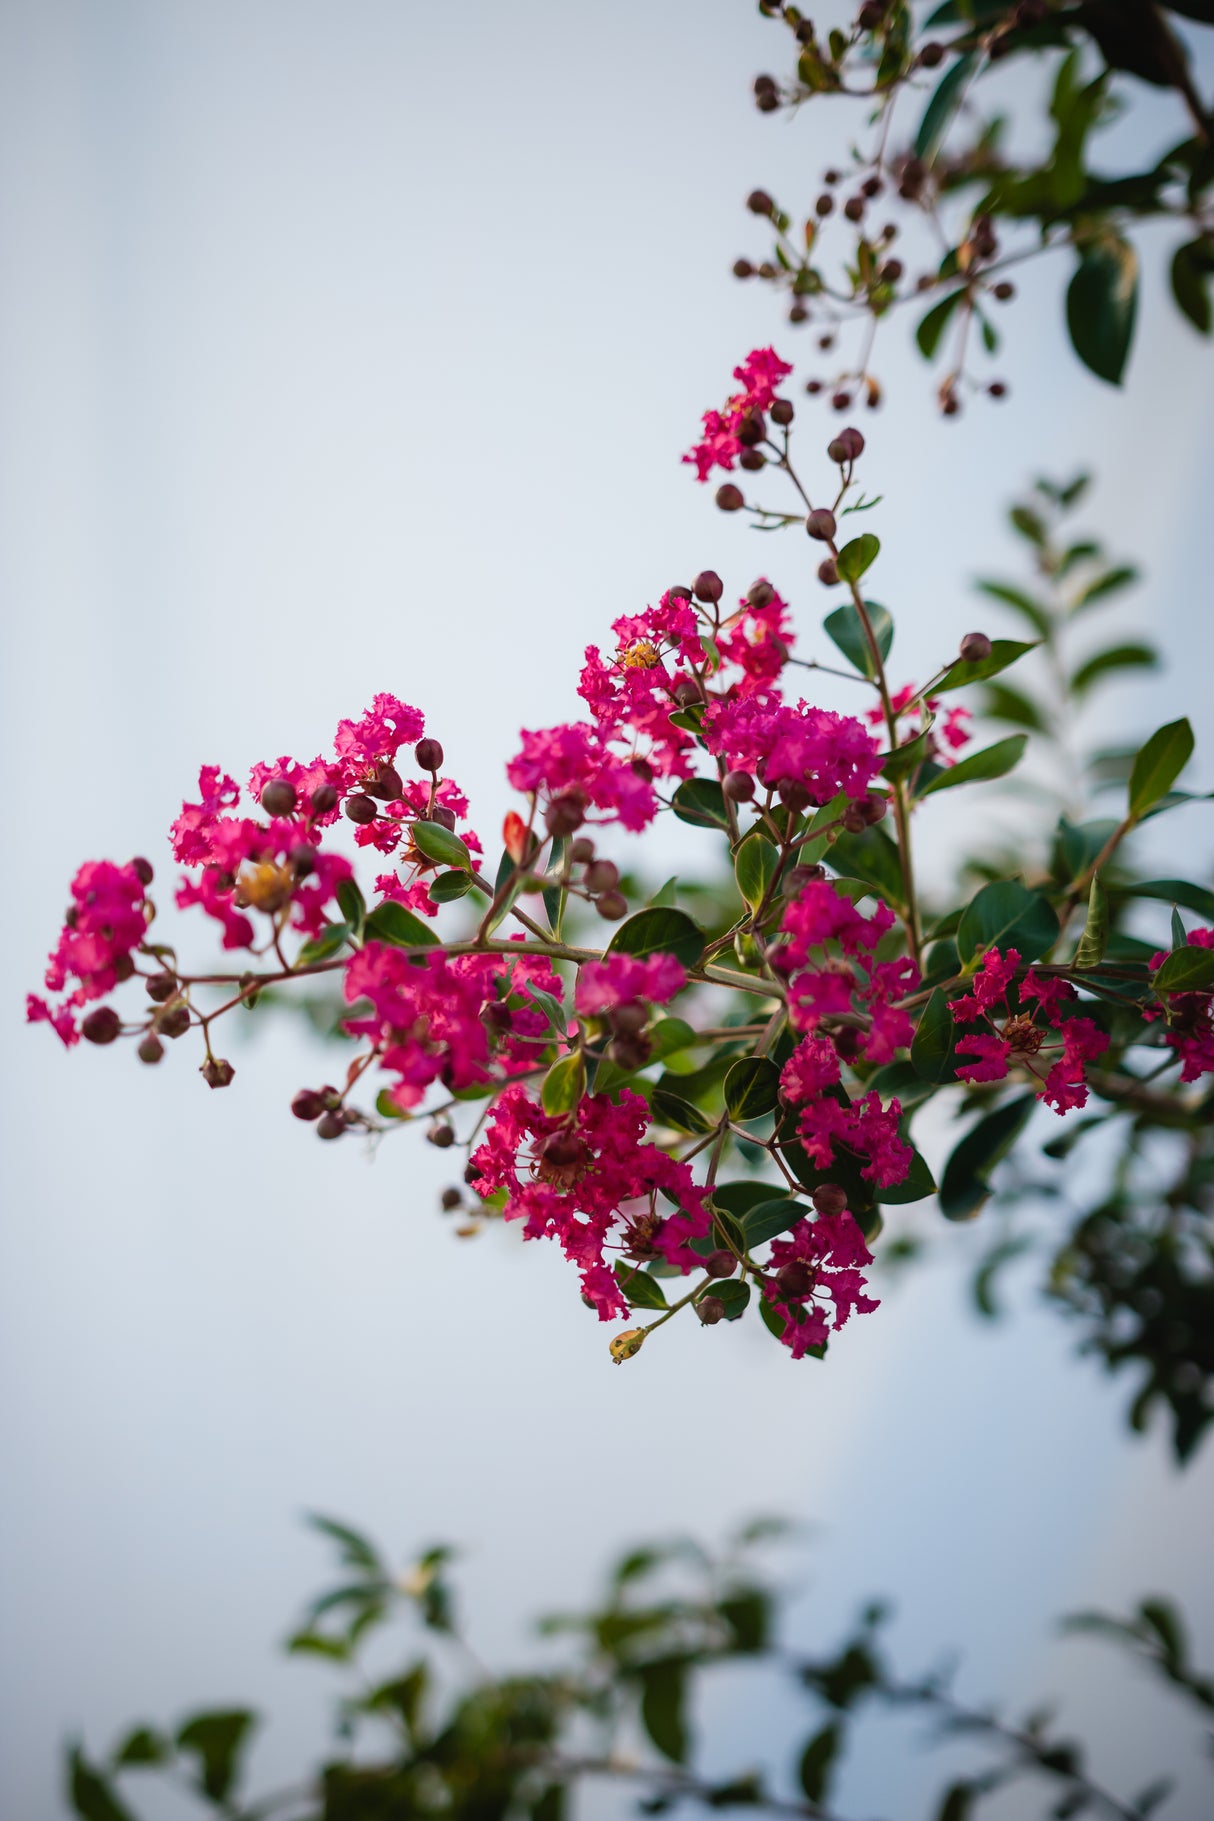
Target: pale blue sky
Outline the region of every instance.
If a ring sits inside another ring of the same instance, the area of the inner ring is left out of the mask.
[[[371,1165],[350,1145],[320,1147],[285,1113],[291,1092],[323,1067],[294,1028],[241,1045],[231,1094],[207,1095],[185,1055],[141,1076],[128,1053],[74,1053],[16,1026],[81,857],[151,852],[205,760],[241,774],[258,757],[325,746],[336,721],[387,688],[424,708],[489,840],[508,802],[501,769],[517,729],[569,715],[582,646],[673,581],[712,564],[739,590],[767,567],[811,629],[818,606],[803,539],[764,542],[715,512],[677,459],[741,353],[761,342],[809,354],[758,291],[728,278],[731,259],[760,245],[741,201],[755,182],[808,201],[838,126],[831,114],[773,123],[747,107],[749,76],[783,56],[785,37],[739,2],[469,5],[10,0],[1,10],[0,544],[9,845],[3,1452],[7,1467],[0,1808],[33,1821],[57,1817],[57,1742],[77,1725],[99,1744],[127,1717],[246,1695],[282,1716],[263,1752],[267,1776],[295,1767],[317,1710],[312,1672],[273,1659],[270,1646],[321,1569],[295,1518],[308,1506],[350,1516],[403,1550],[437,1536],[467,1546],[470,1601],[485,1649],[506,1652],[524,1615],[581,1596],[608,1551],[628,1538],[775,1509],[821,1523],[799,1635],[815,1642],[868,1591],[892,1591],[923,1649],[963,1644],[978,1693],[1036,1692],[1073,1671],[1111,1779],[1138,1768],[1125,1717],[1155,1712],[1138,1686],[1042,1648],[1053,1613],[1158,1588],[1187,1596],[1214,1658],[1207,1538],[1211,1459],[1177,1478],[1158,1435],[1128,1447],[1120,1427],[1127,1391],[1070,1362],[1068,1333],[1032,1306],[994,1337],[968,1322],[957,1268],[986,1235],[957,1234],[947,1262],[902,1287],[819,1369],[792,1367],[761,1332],[679,1332],[616,1372],[560,1258],[502,1234],[462,1247],[432,1209],[447,1175],[438,1152],[401,1135]],[[977,620],[967,578],[1015,560],[997,509],[1035,471],[1101,470],[1089,522],[1149,574],[1117,623],[1152,629],[1172,661],[1149,687],[1109,693],[1107,728],[1130,733],[1188,711],[1209,738],[1210,355],[1161,296],[1155,251],[1125,395],[1100,387],[1062,349],[1058,269],[1028,282],[1001,365],[1014,398],[946,425],[931,414],[931,379],[895,327],[883,360],[893,402],[863,424],[901,673],[919,676]],[[874,1762],[852,1785],[851,1812],[894,1806],[888,1767]],[[1191,851],[1209,829],[1188,819],[1159,837]],[[939,864],[953,839],[943,813],[923,834]]]

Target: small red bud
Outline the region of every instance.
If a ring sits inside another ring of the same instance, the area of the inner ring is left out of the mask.
[[[330,784],[326,783],[318,787],[310,795],[310,808],[312,815],[317,816],[330,813],[337,806],[338,796],[336,788]]]
[[[370,796],[360,792],[347,797],[344,806],[344,811],[348,819],[359,825],[365,825],[375,821],[377,814],[376,805]]]
[[[347,1129],[347,1123],[343,1113],[336,1111],[329,1111],[324,1114],[317,1123],[316,1130],[319,1137],[324,1140],[334,1140],[340,1138]]]
[[[833,512],[825,508],[820,508],[810,512],[806,520],[806,529],[809,536],[820,541],[832,541],[836,535],[837,525]]]
[[[599,859],[592,862],[586,869],[584,877],[587,889],[595,894],[614,890],[619,882],[619,871],[615,863],[607,859]]]
[[[201,1067],[200,1072],[208,1086],[213,1089],[224,1088],[231,1084],[235,1071],[233,1065],[227,1060],[208,1057]]]
[[[715,571],[706,570],[699,573],[692,584],[692,588],[695,599],[704,603],[717,603],[722,597],[725,588],[720,577]]]
[[[430,1127],[426,1134],[428,1141],[437,1148],[450,1148],[455,1142],[455,1132],[449,1124],[443,1123],[436,1123]]]
[[[626,898],[619,891],[614,890],[601,894],[596,901],[596,908],[600,916],[606,920],[616,921],[627,915],[628,907]]]
[[[737,1268],[737,1260],[733,1253],[723,1248],[709,1254],[705,1260],[703,1268],[709,1277],[723,1279],[732,1276]]]
[[[737,769],[727,773],[722,781],[723,794],[732,801],[740,803],[747,802],[754,798],[756,787],[754,778],[748,771]]]
[[[154,870],[150,862],[142,856],[137,856],[129,863],[144,887],[150,886],[154,878]]]
[[[792,401],[778,397],[773,403],[770,409],[771,417],[776,424],[782,427],[786,427],[792,423],[795,414]]]
[[[723,1301],[719,1298],[711,1295],[701,1296],[694,1306],[702,1325],[715,1325],[723,1319],[725,1314],[725,1307]]]
[[[819,1214],[828,1216],[837,1215],[847,1209],[847,1195],[841,1186],[831,1183],[824,1183],[813,1191],[810,1198],[815,1209]]]
[[[585,837],[579,837],[573,841],[570,850],[570,858],[574,863],[583,864],[593,861],[595,854],[595,846],[592,840]]]
[[[757,189],[749,194],[746,201],[746,207],[752,213],[758,216],[771,218],[775,211],[775,204],[771,196],[765,190]]]
[[[137,1049],[138,1058],[143,1063],[151,1065],[159,1062],[164,1055],[164,1047],[159,1038],[153,1033],[149,1033],[140,1042]]]
[[[817,572],[818,578],[825,586],[834,586],[839,580],[837,566],[833,558],[825,558],[819,566]]]
[[[296,789],[288,780],[279,778],[269,781],[262,790],[260,797],[261,806],[267,814],[273,817],[283,817],[291,814],[296,807],[297,799]]]
[[[318,1120],[326,1109],[322,1096],[314,1090],[301,1089],[294,1096],[291,1103],[291,1112],[298,1119],[308,1122]]]
[[[585,803],[580,793],[570,791],[552,798],[545,813],[545,824],[550,835],[565,836],[573,834],[585,821]]]
[[[715,503],[721,511],[732,512],[742,509],[745,503],[744,498],[739,488],[732,484],[725,484],[718,488],[715,497]]]
[[[415,761],[421,770],[437,774],[441,769],[444,761],[444,749],[437,739],[426,737],[417,742],[414,751]]]
[[[982,632],[973,632],[966,635],[961,641],[959,650],[961,658],[968,663],[984,661],[991,656],[992,646],[990,639]]]

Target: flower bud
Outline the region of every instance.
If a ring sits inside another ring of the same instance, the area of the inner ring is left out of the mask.
[[[587,889],[594,893],[614,890],[619,881],[619,871],[615,863],[606,859],[599,859],[592,862],[586,869],[584,877]]]
[[[558,1131],[549,1137],[541,1146],[541,1157],[544,1162],[556,1168],[568,1168],[581,1162],[584,1154],[583,1143],[574,1131]]]
[[[862,30],[870,31],[879,27],[885,17],[886,7],[883,0],[865,0],[858,13],[857,22]]]
[[[441,769],[444,761],[444,750],[440,742],[436,739],[425,737],[418,742],[414,750],[415,761],[421,770],[437,774]]]
[[[649,1021],[649,1013],[647,1007],[639,1000],[632,1000],[623,1003],[610,1011],[608,1015],[610,1023],[615,1033],[625,1036],[634,1036],[644,1031]]]
[[[692,677],[680,676],[673,682],[672,695],[680,707],[684,708],[699,704],[701,700],[700,687]]]
[[[454,811],[445,805],[436,803],[428,812],[428,819],[453,832],[456,824],[456,816]]]
[[[863,218],[866,207],[866,200],[861,194],[848,198],[844,205],[843,212],[847,220],[855,224],[859,223]]]
[[[765,467],[767,459],[760,449],[745,447],[740,452],[737,459],[739,467],[748,472],[758,472]]]
[[[709,1277],[719,1279],[727,1278],[733,1275],[737,1267],[737,1260],[733,1253],[726,1249],[722,1248],[711,1252],[704,1261],[703,1268]]]
[[[720,1322],[725,1314],[725,1305],[720,1298],[710,1295],[701,1297],[694,1305],[697,1314],[701,1322],[705,1325],[714,1325]]]
[[[725,796],[735,802],[741,803],[753,800],[756,788],[754,777],[746,770],[736,769],[728,772],[722,781],[722,789]]]
[[[316,850],[306,842],[293,847],[288,856],[289,861],[297,879],[307,878],[316,871]]]
[[[368,794],[360,792],[347,797],[344,806],[345,815],[354,823],[365,826],[376,819],[377,812],[375,804]]]
[[[651,764],[642,757],[638,756],[632,758],[629,762],[631,770],[646,783],[651,783],[656,775]]]
[[[304,1121],[313,1121],[319,1119],[325,1109],[324,1101],[321,1095],[314,1090],[301,1089],[294,1096],[291,1103],[291,1112],[297,1118]]]
[[[319,786],[312,792],[309,800],[311,814],[315,816],[327,814],[337,806],[338,794],[336,788],[330,784],[326,783]]]
[[[930,41],[922,46],[918,54],[918,62],[924,69],[933,69],[938,67],[945,57],[945,48],[939,41]]]
[[[366,785],[367,794],[382,801],[390,801],[400,798],[403,790],[403,781],[397,769],[389,764],[382,767],[376,779]]]
[[[675,584],[665,591],[666,598],[686,601],[690,601],[693,596],[693,589],[683,584]]]
[[[593,861],[595,854],[595,846],[593,841],[585,837],[579,837],[573,841],[569,851],[569,856],[572,861],[579,864],[584,864]]]
[[[715,503],[721,511],[732,512],[742,509],[745,503],[744,498],[739,488],[732,484],[725,484],[718,488],[715,497]]]
[[[770,408],[770,414],[774,422],[781,427],[786,427],[792,423],[795,414],[793,405],[791,401],[783,398],[776,398]]]
[[[607,1046],[607,1056],[617,1066],[629,1073],[644,1067],[652,1056],[652,1044],[642,1035],[629,1036],[621,1035],[613,1038]]]
[[[628,905],[625,896],[617,890],[612,890],[602,894],[597,898],[596,907],[599,915],[606,920],[616,921],[627,915]]]
[[[756,189],[749,194],[746,201],[746,208],[757,216],[770,218],[775,213],[775,203],[769,194],[764,190]]]
[[[763,441],[766,435],[766,426],[763,414],[759,411],[753,409],[746,412],[735,427],[734,434],[744,448],[753,448]]]
[[[176,1040],[188,1030],[190,1022],[189,1009],[183,1004],[177,1004],[158,1015],[155,1022],[157,1031],[163,1036]]]
[[[843,1026],[833,1034],[832,1040],[836,1053],[842,1061],[849,1062],[855,1059],[859,1053],[863,1042],[862,1033],[853,1026]]]
[[[440,1200],[440,1204],[443,1211],[450,1212],[462,1206],[462,1193],[456,1188],[450,1187],[443,1191]]]
[[[464,1168],[463,1177],[465,1183],[471,1186],[481,1179],[484,1173],[480,1167],[471,1161]]]
[[[149,998],[155,1002],[162,1003],[173,997],[177,989],[175,978],[166,971],[149,977],[146,982],[145,989]]]
[[[621,1363],[637,1354],[644,1342],[646,1332],[642,1327],[620,1333],[613,1338],[609,1344],[609,1350],[614,1363]]]
[[[966,662],[981,662],[990,657],[992,649],[991,641],[985,634],[978,632],[966,634],[960,644],[960,656]]]
[[[735,277],[741,279],[745,279],[754,275],[755,268],[751,262],[744,258],[740,258],[734,262],[732,269]]]
[[[133,957],[129,954],[118,954],[113,959],[110,965],[117,982],[121,983],[131,978],[135,971],[135,965]]]
[[[770,604],[775,598],[776,590],[765,578],[760,578],[753,583],[747,592],[746,600],[749,606],[754,609],[760,609]]]
[[[843,813],[841,820],[844,830],[850,833],[860,833],[867,825],[867,819],[859,804],[853,802],[848,804]]]
[[[806,520],[806,529],[809,536],[820,541],[831,541],[835,537],[837,526],[833,512],[825,508],[820,508],[810,512]]]
[[[838,411],[848,410],[852,403],[851,394],[845,390],[839,390],[832,395],[831,402],[832,408]]]
[[[795,897],[810,883],[822,881],[826,878],[826,869],[819,864],[794,866],[783,878],[783,893],[789,897]]]
[[[822,219],[828,216],[834,211],[834,197],[828,192],[824,191],[817,198],[814,205],[816,214]]]
[[[777,793],[783,806],[798,814],[809,806],[811,798],[809,789],[801,779],[789,777],[781,780],[777,788]]]
[[[446,1123],[436,1123],[429,1128],[426,1135],[428,1141],[437,1148],[450,1148],[455,1142],[455,1133],[452,1127]]]
[[[888,812],[888,800],[885,796],[878,793],[870,793],[860,800],[858,805],[866,823],[871,826],[883,819]]]
[[[513,1014],[508,1005],[500,1001],[492,1001],[485,1006],[481,1016],[485,1023],[497,1031],[506,1032],[513,1028]]]
[[[988,395],[995,399],[1003,399],[1007,394],[1007,386],[1006,382],[997,380],[990,383],[987,388]]]
[[[838,1185],[827,1182],[812,1191],[810,1198],[813,1206],[820,1215],[833,1216],[842,1213],[847,1207],[847,1193]]]
[[[144,887],[150,886],[154,878],[154,870],[150,862],[142,856],[137,856],[129,863]]]
[[[1015,286],[1008,280],[997,282],[992,288],[992,294],[998,301],[1010,301],[1015,295]]]
[[[546,809],[545,822],[548,832],[554,836],[565,836],[573,834],[585,821],[585,802],[579,792],[567,792],[553,798]]]
[[[839,580],[837,566],[833,558],[825,558],[818,567],[817,574],[820,581],[827,586],[834,586]]]
[[[227,1060],[208,1057],[201,1067],[200,1072],[208,1086],[213,1089],[224,1088],[231,1084],[235,1071],[233,1065]]]
[[[164,1055],[164,1046],[158,1037],[153,1033],[149,1032],[140,1042],[137,1049],[138,1058],[143,1063],[151,1065],[159,1062]]]
[[[317,1135],[323,1140],[332,1140],[340,1138],[347,1129],[346,1119],[341,1112],[329,1111],[324,1114],[316,1124]]]
[[[295,808],[298,799],[296,789],[288,780],[280,778],[269,781],[263,788],[260,797],[261,806],[267,814],[273,817],[283,817],[291,814]]]
[[[694,598],[704,603],[713,604],[721,599],[724,592],[722,578],[713,570],[704,570],[697,575],[692,585]]]

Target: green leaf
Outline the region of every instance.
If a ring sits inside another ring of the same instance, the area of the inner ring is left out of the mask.
[[[79,1747],[71,1748],[69,1759],[69,1795],[74,1813],[85,1821],[134,1821],[131,1811],[120,1801],[106,1780],[88,1763]]]
[[[1103,958],[1109,935],[1109,914],[1107,894],[1099,878],[1099,873],[1094,873],[1091,882],[1086,922],[1073,959],[1073,965],[1080,968],[1096,967]]]
[[[928,759],[929,732],[926,730],[909,741],[890,750],[882,759],[881,771],[889,780],[896,781],[907,776]]]
[[[974,1784],[966,1781],[960,1781],[953,1784],[946,1790],[936,1815],[935,1821],[969,1821],[975,1797],[979,1792]]]
[[[114,1766],[136,1766],[164,1763],[169,1756],[171,1749],[167,1740],[153,1729],[146,1726],[140,1726],[130,1732],[113,1755]]]
[[[364,937],[404,948],[437,946],[441,940],[432,928],[404,906],[392,900],[385,900],[365,919]]]
[[[620,1261],[615,1267],[615,1276],[626,1299],[631,1307],[655,1310],[665,1310],[668,1306],[667,1300],[658,1281],[635,1265]]]
[[[472,860],[468,849],[460,837],[440,823],[421,819],[410,825],[410,833],[416,849],[430,860],[446,866],[472,870]]]
[[[772,1111],[779,1102],[780,1070],[769,1057],[747,1056],[734,1062],[725,1078],[723,1091],[726,1109],[733,1121],[742,1122],[758,1118]]]
[[[748,1213],[771,1199],[775,1191],[772,1185],[745,1179],[714,1185],[711,1198],[713,1209],[727,1213],[739,1222],[743,1222]],[[739,1238],[742,1230],[739,1225]]]
[[[553,935],[559,940],[562,936],[563,922],[567,901],[567,891],[553,884],[545,889],[542,896],[546,916]],[[559,875],[564,866],[567,852],[570,843],[567,837],[559,836],[554,838],[549,856],[549,868],[551,873]]]
[[[779,866],[780,857],[778,848],[756,831],[749,834],[740,844],[734,856],[734,872],[739,891],[747,904],[756,910],[763,902]]]
[[[1129,813],[1135,819],[1139,819],[1156,803],[1165,797],[1184,768],[1194,749],[1194,738],[1190,724],[1185,717],[1159,728],[1140,750],[1134,760],[1129,783]]]
[[[1171,948],[1176,949],[1182,949],[1188,945],[1186,928],[1177,908],[1174,904],[1171,909]]]
[[[881,1188],[877,1192],[878,1201],[885,1205],[903,1205],[923,1199],[937,1193],[937,1184],[928,1164],[918,1149],[912,1146],[912,1158],[906,1177],[898,1184]]]
[[[694,1028],[685,1021],[676,1017],[666,1017],[658,1020],[650,1025],[651,1060],[660,1060],[694,1046],[699,1038]]]
[[[1171,287],[1177,306],[1202,335],[1209,335],[1211,328],[1211,303],[1207,284],[1214,267],[1214,241],[1201,237],[1181,245],[1174,254],[1170,269]]]
[[[179,1750],[198,1755],[200,1788],[212,1802],[221,1803],[229,1796],[238,1773],[238,1757],[247,1735],[255,1722],[255,1715],[243,1709],[202,1713],[186,1722],[178,1731],[176,1741]]]
[[[1020,589],[994,580],[979,580],[975,585],[980,591],[1019,612],[1043,637],[1049,633],[1051,626],[1051,615],[1048,608],[1035,600]]]
[[[679,910],[666,907],[653,907],[639,912],[620,925],[608,945],[608,952],[622,952],[641,957],[660,952],[671,953],[688,969],[695,967],[703,955],[704,935],[689,916]]]
[[[1048,951],[1058,937],[1058,920],[1053,908],[1042,893],[1031,891],[1018,879],[993,882],[981,888],[963,912],[957,935],[958,952],[963,963],[968,964],[977,953],[992,947],[1015,947],[1026,961],[1038,959]]]
[[[961,106],[969,80],[978,67],[979,59],[976,53],[971,52],[959,58],[941,79],[928,102],[921,119],[914,144],[915,156],[931,165]]]
[[[941,1212],[951,1221],[963,1221],[975,1218],[990,1195],[989,1173],[1006,1154],[1027,1123],[1036,1103],[1036,1095],[1029,1093],[1018,1097],[981,1118],[954,1149],[946,1164],[939,1191]]]
[[[1155,668],[1158,664],[1158,653],[1153,647],[1141,642],[1131,642],[1099,651],[1082,664],[1070,678],[1068,688],[1073,695],[1081,696],[1101,677],[1112,671],[1134,668]]]
[[[1181,905],[1208,920],[1214,921],[1214,891],[1185,881],[1165,879],[1135,883],[1121,888],[1131,897],[1156,900]]]
[[[373,1576],[382,1576],[384,1569],[379,1554],[369,1539],[349,1526],[329,1517],[315,1513],[307,1513],[306,1522],[312,1528],[339,1545],[340,1560],[346,1565],[364,1569]]]
[[[1071,341],[1081,360],[1095,375],[1112,384],[1120,385],[1133,336],[1138,290],[1138,260],[1134,248],[1118,235],[1110,233],[1081,249],[1079,263],[1069,285],[1066,300],[1066,318]]]
[[[937,988],[932,993],[919,1020],[910,1050],[911,1062],[917,1073],[926,1080],[939,1084],[954,1079],[955,1023],[944,992]]]
[[[473,889],[473,880],[467,872],[460,870],[448,870],[440,874],[428,884],[429,895],[434,902],[444,903],[456,900],[464,896]]]
[[[963,288],[949,294],[929,310],[919,323],[915,332],[915,338],[921,352],[928,361],[933,358],[954,312],[967,294]]]
[[[1214,950],[1188,945],[1171,952],[1151,978],[1155,992],[1166,993],[1209,991],[1214,987]]]
[[[361,937],[363,925],[366,914],[366,903],[358,884],[352,877],[341,881],[336,889],[336,900],[342,917],[356,937]]]
[[[939,682],[932,685],[931,693],[935,695],[987,679],[1008,668],[1027,653],[1037,648],[1041,641],[1022,641],[1002,639],[992,641],[991,653],[986,658],[970,661],[960,660],[952,665]]]
[[[691,825],[728,830],[730,825],[721,784],[716,780],[689,779],[680,784],[672,800],[672,808],[677,818]]]
[[[837,572],[841,580],[850,583],[858,582],[875,560],[880,550],[880,541],[874,534],[864,533],[848,542],[840,551],[836,561]]]
[[[1006,775],[1019,763],[1027,744],[1028,736],[1022,733],[1008,737],[959,761],[936,776],[919,792],[922,797],[965,783],[992,780]]]
[[[724,1304],[724,1320],[733,1321],[740,1319],[749,1303],[751,1296],[750,1284],[736,1278],[713,1281],[707,1293],[718,1298]]]
[[[545,1112],[552,1116],[569,1113],[578,1105],[585,1091],[585,1065],[583,1053],[579,1048],[552,1065],[545,1076],[541,1089],[541,1103]]]
[[[312,965],[331,958],[339,952],[350,937],[350,928],[344,921],[325,925],[319,935],[303,943],[298,952],[295,965],[299,967]]]
[[[869,678],[875,678],[876,671],[867,637],[857,609],[852,602],[833,610],[823,621],[824,630],[836,646],[856,669]],[[894,629],[892,619],[886,609],[877,603],[865,601],[865,607],[883,664],[892,646]]]
[[[689,1743],[684,1712],[687,1664],[684,1658],[669,1658],[643,1664],[638,1672],[642,1687],[641,1718],[650,1740],[666,1757],[677,1763],[685,1762]]]
[[[1136,583],[1139,578],[1139,571],[1131,565],[1122,565],[1106,571],[1089,582],[1071,603],[1070,611],[1072,615],[1110,595]]]
[[[751,1250],[787,1231],[800,1220],[813,1218],[811,1208],[787,1196],[761,1201],[743,1216],[742,1228],[745,1247]]]
[[[1005,684],[991,683],[986,685],[980,713],[988,719],[999,720],[1037,732],[1045,732],[1046,724],[1040,709],[1025,693]]]
[[[891,903],[900,904],[902,895],[902,872],[897,846],[879,826],[871,826],[857,834],[842,832],[826,851],[824,859],[833,870],[845,877],[858,879],[872,885]]]
[[[651,1112],[656,1120],[675,1129],[698,1135],[712,1130],[712,1123],[694,1104],[670,1090],[659,1087],[654,1089],[650,1099]]]
[[[810,1738],[802,1753],[799,1766],[799,1778],[802,1789],[811,1802],[817,1804],[824,1802],[829,1793],[830,1776],[837,1756],[841,1737],[839,1724],[835,1722],[828,1725]]]

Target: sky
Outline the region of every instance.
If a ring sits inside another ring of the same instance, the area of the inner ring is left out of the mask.
[[[1159,1433],[1128,1444],[1120,1420],[1129,1389],[1073,1362],[1073,1336],[1022,1287],[1014,1322],[979,1332],[965,1310],[964,1276],[987,1234],[956,1233],[817,1369],[793,1367],[758,1329],[681,1332],[617,1372],[559,1257],[500,1233],[461,1244],[435,1210],[448,1176],[441,1154],[401,1133],[369,1160],[352,1143],[323,1147],[286,1114],[291,1093],[332,1066],[300,1025],[260,1026],[237,1042],[233,1090],[209,1095],[184,1054],[142,1074],[128,1052],[65,1052],[19,1023],[80,859],[145,851],[169,875],[162,835],[205,762],[242,774],[258,758],[326,747],[336,722],[387,689],[423,708],[490,844],[508,804],[502,769],[519,729],[571,716],[581,652],[615,618],[711,565],[738,591],[767,569],[814,633],[817,583],[793,535],[763,543],[714,508],[677,459],[743,353],[770,340],[812,371],[812,350],[729,265],[762,245],[742,202],[755,183],[807,202],[838,143],[835,117],[764,120],[747,103],[753,73],[785,64],[785,35],[734,0],[463,5],[8,0],[0,11],[0,576],[10,893],[2,1001],[11,1022],[3,1111],[3,1550],[0,1808],[35,1821],[62,1815],[56,1752],[75,1729],[99,1747],[128,1719],[244,1697],[276,1713],[257,1762],[271,1780],[314,1749],[322,1678],[271,1649],[327,1565],[299,1518],[317,1508],[366,1526],[402,1556],[438,1537],[459,1544],[477,1643],[508,1661],[532,1612],[585,1597],[614,1548],[677,1528],[710,1537],[759,1510],[811,1521],[796,1635],[821,1643],[870,1592],[892,1592],[907,1654],[961,1646],[976,1695],[1066,1689],[1111,1781],[1146,1777],[1189,1736],[1142,1684],[1048,1635],[1060,1610],[1176,1592],[1214,1661],[1214,1592],[1208,1580],[1209,1456],[1178,1476]],[[932,379],[895,323],[879,356],[890,403],[861,422],[900,674],[923,676],[976,622],[1004,635],[969,585],[1018,559],[998,510],[1035,474],[1099,470],[1087,524],[1148,578],[1107,625],[1154,636],[1169,661],[1148,683],[1110,691],[1097,733],[1128,739],[1184,711],[1209,741],[1208,504],[1214,459],[1210,353],[1163,296],[1161,244],[1150,243],[1137,348],[1120,394],[1081,370],[1060,335],[1063,273],[1045,263],[1026,279],[998,366],[1012,397],[945,423],[931,409]],[[851,1813],[931,1787],[929,1764],[897,1771],[879,1756],[850,1773]],[[1141,151],[1168,143],[1166,108],[1156,100],[1118,131]],[[942,869],[961,834],[951,810],[924,817],[924,855]],[[1155,835],[1160,862],[1209,839],[1193,811]],[[805,405],[811,455],[835,422]],[[774,1710],[751,1705],[743,1732],[775,1728]]]

